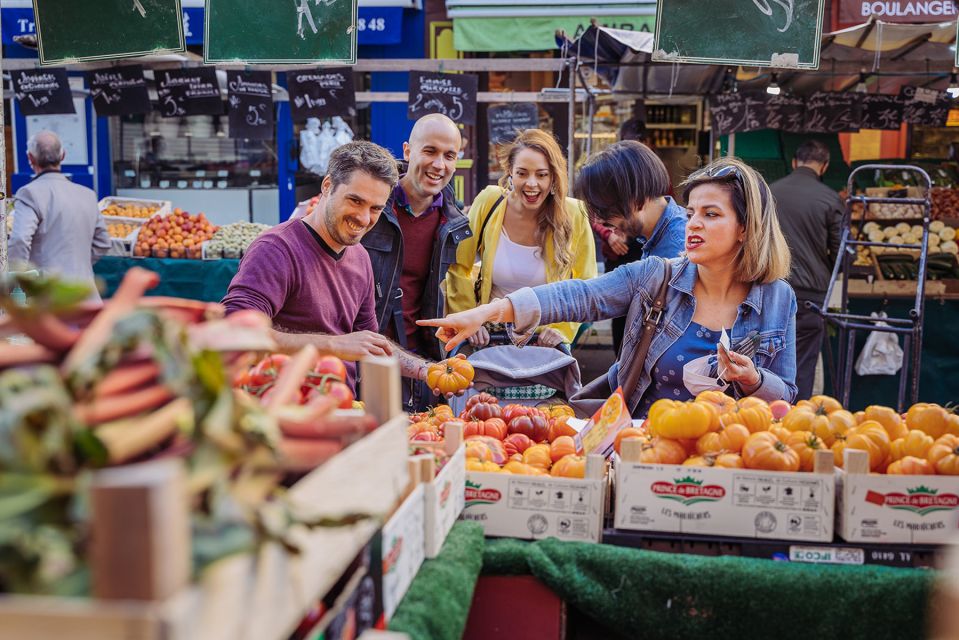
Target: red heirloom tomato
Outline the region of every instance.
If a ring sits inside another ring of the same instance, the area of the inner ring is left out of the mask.
[[[262,359],[249,373],[248,382],[249,386],[258,387],[264,385],[275,380],[280,371],[290,359],[290,356],[286,354],[271,354]]]
[[[352,408],[354,397],[352,392],[346,384],[339,382],[331,382],[326,389],[326,395],[332,396],[338,400],[337,407],[341,409],[348,409]]]
[[[334,356],[328,355],[319,357],[312,371],[312,376],[334,376],[338,378],[340,382],[345,382],[347,378],[347,370],[345,365],[342,360]]]

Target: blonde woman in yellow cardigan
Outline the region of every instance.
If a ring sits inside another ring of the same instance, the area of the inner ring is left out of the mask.
[[[520,288],[571,279],[588,279],[597,276],[594,238],[586,211],[580,201],[568,197],[567,165],[560,148],[553,136],[538,129],[530,129],[521,133],[506,151],[501,162],[504,174],[498,185],[487,187],[473,201],[469,213],[472,236],[459,242],[456,263],[449,268],[446,281],[447,313],[461,312],[504,296]],[[543,327],[538,334],[538,345],[549,347],[572,343],[580,323],[564,322]],[[469,339],[475,348],[489,343],[488,327],[483,327]],[[474,262],[479,259],[481,263],[478,282],[472,275]]]

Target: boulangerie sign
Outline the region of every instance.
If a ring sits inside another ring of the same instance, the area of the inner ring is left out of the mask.
[[[839,0],[839,21],[844,24],[858,24],[866,21],[873,16],[877,19],[887,22],[910,23],[924,23],[939,22],[955,20],[959,14],[955,0]]]

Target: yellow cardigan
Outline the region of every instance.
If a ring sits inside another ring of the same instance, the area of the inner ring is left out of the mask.
[[[456,262],[450,266],[446,278],[446,307],[448,314],[475,308],[473,265],[477,259],[478,236],[487,216],[491,216],[484,231],[483,254],[487,259],[482,260],[481,273],[483,279],[480,293],[481,303],[489,302],[492,286],[493,258],[496,254],[506,209],[505,197],[494,212],[489,210],[503,192],[499,186],[488,186],[474,200],[469,211],[470,225],[474,235],[458,243]],[[552,233],[547,234],[545,256],[547,279],[549,283],[570,279],[590,279],[597,275],[594,238],[587,214],[580,201],[572,198],[566,198],[566,211],[572,222],[570,245],[572,259],[571,272],[558,276],[551,267],[555,260],[552,245]],[[564,335],[566,342],[572,342],[579,328],[579,323],[566,322],[548,325]]]

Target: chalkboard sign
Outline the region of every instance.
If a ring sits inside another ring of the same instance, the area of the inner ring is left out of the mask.
[[[539,119],[538,108],[535,103],[517,103],[513,104],[496,105],[488,107],[487,115],[490,141],[495,144],[507,144],[512,142],[518,133],[524,130],[539,127]]]
[[[224,111],[215,69],[207,67],[190,68],[155,71],[159,109],[163,117],[176,117],[194,115],[221,115]]]
[[[439,113],[447,116],[456,123],[471,125],[475,124],[478,77],[472,74],[438,74],[411,72],[409,76],[408,119],[415,120],[426,114]]]
[[[653,60],[663,62],[679,62],[812,69],[819,67],[824,0],[710,0],[707,4],[701,0],[658,0]]]
[[[712,127],[717,135],[745,132],[766,128],[767,116],[767,94],[730,93],[717,95],[710,97],[710,108],[712,115]]]
[[[805,101],[801,98],[781,94],[777,96],[769,96],[766,105],[766,127],[792,133],[804,133]]]
[[[42,65],[137,56],[156,53],[184,52],[184,40],[181,5],[180,0],[33,0],[40,61]]]
[[[310,117],[322,118],[335,116],[350,117],[356,115],[354,82],[352,68],[320,69],[287,72],[291,110],[294,121],[303,122]]]
[[[274,114],[272,92],[272,74],[267,71],[227,71],[229,128],[230,138],[257,139],[273,139]]]
[[[862,99],[862,112],[861,129],[900,130],[904,111],[904,99],[897,96],[877,94],[863,94]]]
[[[939,127],[945,126],[948,117],[951,101],[946,93],[914,86],[902,86],[899,96],[904,100],[903,120],[908,123]]]
[[[128,65],[96,70],[89,72],[87,78],[96,111],[99,116],[114,116],[150,113],[152,109],[142,65]]]
[[[30,116],[35,115],[71,114],[76,112],[66,70],[62,68],[49,69],[13,70],[11,74],[15,96],[24,115]]]
[[[861,93],[816,92],[806,99],[805,126],[805,131],[809,133],[829,133],[856,132],[860,128],[862,108],[861,101]]]
[[[357,0],[282,0],[265,2],[261,0],[206,0],[204,27],[204,61],[208,63],[228,62],[265,63],[332,63],[355,64],[357,52]]]

